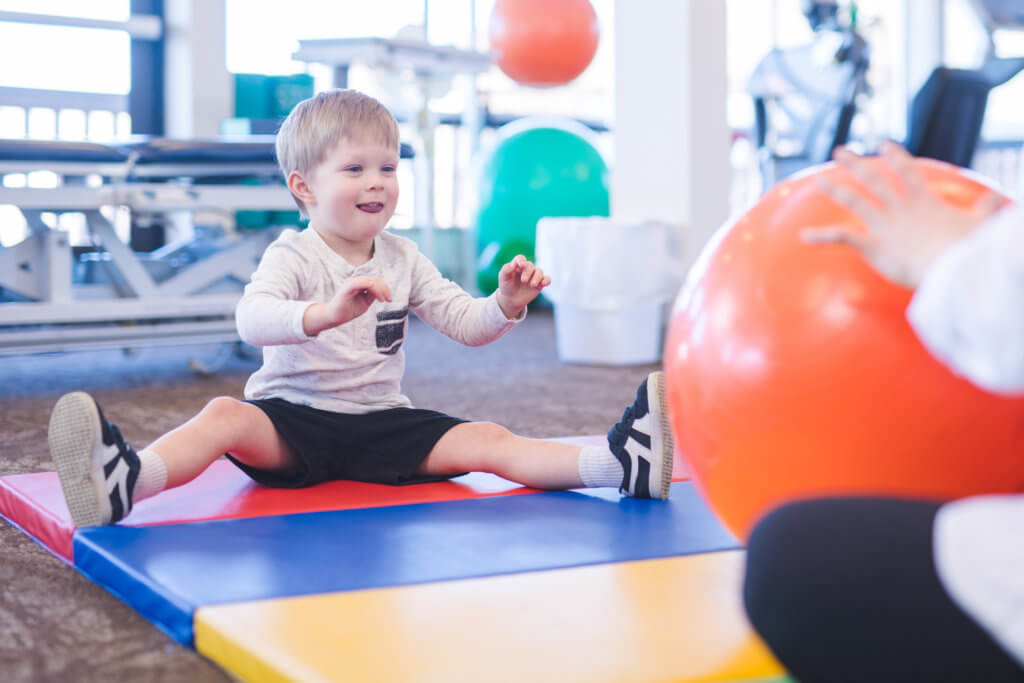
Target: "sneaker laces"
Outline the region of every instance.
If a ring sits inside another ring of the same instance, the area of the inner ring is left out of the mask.
[[[118,458],[124,459],[126,464],[131,469],[136,469],[139,459],[132,446],[126,442],[117,426],[104,420],[104,431],[107,432],[113,443],[107,445],[114,445],[117,449],[118,457],[111,460],[104,465],[105,473],[109,475],[108,468],[112,469],[116,464]]]
[[[104,434],[104,443],[116,446],[118,450],[119,455],[123,455],[126,451],[130,453],[134,454],[133,448],[124,439],[118,427],[106,419],[101,408],[97,404],[97,409]],[[109,435],[110,442],[106,439]]]
[[[610,451],[622,465],[623,471],[623,480],[619,488],[619,492],[627,492],[632,468],[629,456],[625,451],[625,445],[629,437],[636,411],[635,402],[625,409],[620,420],[611,427],[607,434]]]
[[[607,437],[610,443],[621,446],[625,444],[628,435],[635,418],[635,403],[626,408],[620,420],[611,427],[608,433]]]

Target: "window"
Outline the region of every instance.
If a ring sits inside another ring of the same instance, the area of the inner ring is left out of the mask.
[[[116,94],[128,94],[130,76],[129,37],[125,31],[108,29],[45,25],[9,21],[0,16],[0,63],[18,67],[0,70],[0,87],[8,87]],[[74,0],[0,0],[0,11],[113,21],[126,21],[129,15],[129,2],[125,0],[85,3]]]
[[[0,64],[8,65],[0,73],[0,137],[15,138],[88,140],[107,140],[126,135],[131,131],[126,98],[130,88],[130,45],[128,32],[104,24],[127,21],[131,12],[129,0],[84,3],[77,0],[0,0]],[[28,232],[24,217],[14,206],[0,206],[0,245],[7,246],[21,241]],[[69,231],[72,243],[82,243],[85,228],[82,214],[68,212],[59,214],[44,213],[42,219],[46,224]],[[7,174],[0,177],[0,183],[8,187],[53,187],[56,177],[47,171],[28,174]],[[55,26],[31,21],[32,17],[24,15],[46,15],[54,18]]]

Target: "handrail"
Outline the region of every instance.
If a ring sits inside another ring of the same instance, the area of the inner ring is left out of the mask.
[[[27,108],[42,107],[56,110],[69,109],[79,109],[89,111],[99,110],[117,112],[128,112],[128,96],[124,94],[70,91],[0,86],[0,106],[10,106]]]
[[[133,14],[125,21],[109,20],[67,16],[5,11],[0,11],[0,22],[33,24],[38,25],[59,26],[126,31],[133,38],[141,40],[159,40],[163,34],[163,21],[158,15]]]

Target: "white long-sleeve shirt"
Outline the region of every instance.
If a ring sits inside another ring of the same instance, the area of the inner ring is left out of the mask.
[[[994,218],[942,252],[932,265],[915,293],[908,311],[908,319],[925,346],[939,359],[956,372],[980,387],[996,393],[1024,393],[1024,206],[1001,211]]]
[[[1004,211],[938,256],[912,299],[907,316],[925,346],[951,369],[983,389],[1004,394],[1024,394],[1024,207],[1014,207]],[[1024,666],[1024,495],[975,496],[941,507],[933,531],[935,565],[940,579],[954,600]],[[985,453],[963,453],[964,458],[985,458]],[[1024,469],[1024,453],[1020,453],[1022,473]]]
[[[241,339],[247,343],[263,347],[263,366],[249,378],[244,391],[246,399],[278,397],[295,403],[340,413],[359,414],[412,404],[401,392],[400,382],[404,371],[404,341],[410,310],[434,328],[461,343],[473,346],[494,342],[524,317],[508,320],[494,297],[476,298],[440,275],[436,267],[420,253],[414,242],[385,231],[375,238],[373,258],[355,268],[326,244],[313,227],[302,231],[286,230],[267,248],[236,309],[236,323]],[[392,302],[375,301],[366,313],[344,324],[311,337],[304,333],[302,318],[309,305],[328,302],[344,281],[355,276],[378,276],[390,287]]]

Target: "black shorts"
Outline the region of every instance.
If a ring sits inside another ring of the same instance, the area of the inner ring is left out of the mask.
[[[417,471],[436,443],[448,430],[467,421],[434,411],[411,408],[397,408],[356,415],[336,413],[291,403],[281,398],[246,400],[265,412],[281,437],[291,448],[296,458],[295,465],[285,470],[265,470],[249,466],[226,454],[229,459],[258,483],[277,488],[301,488],[332,480],[349,480],[397,485],[447,480],[456,475],[423,475]]]

